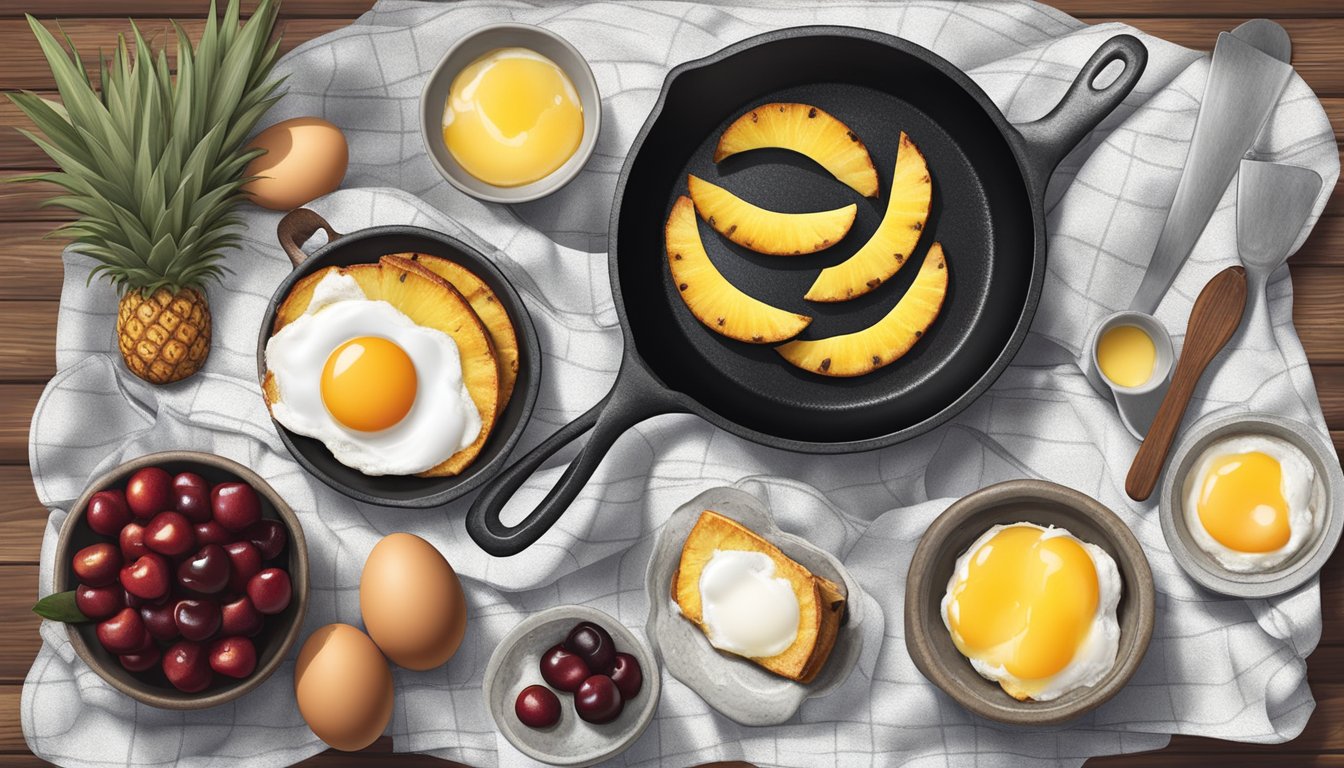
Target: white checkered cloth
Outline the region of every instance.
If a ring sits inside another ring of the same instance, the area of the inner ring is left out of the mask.
[[[177,386],[151,389],[122,369],[112,338],[114,292],[84,287],[91,260],[68,252],[54,376],[33,418],[31,464],[39,497],[52,511],[42,553],[39,595],[51,589],[54,543],[68,506],[91,476],[137,454],[176,447],[210,451],[250,464],[286,497],[302,518],[313,563],[308,631],[334,620],[360,624],[357,588],[362,561],[381,535],[407,529],[434,542],[462,575],[470,603],[468,639],[450,664],[428,672],[399,671],[391,735],[397,750],[427,752],[477,765],[528,764],[493,728],[480,694],[482,669],[500,636],[530,612],[562,603],[590,603],[638,630],[646,622],[645,564],[660,523],[675,508],[708,487],[738,483],[769,502],[785,529],[804,534],[840,557],[877,603],[864,624],[864,656],[844,687],[810,702],[785,726],[749,729],[715,714],[693,691],[667,677],[657,722],[616,763],[675,766],[738,758],[764,765],[1077,765],[1090,756],[1159,748],[1176,732],[1271,744],[1296,737],[1314,709],[1304,661],[1320,639],[1321,607],[1316,581],[1287,596],[1257,602],[1222,598],[1195,588],[1169,556],[1152,503],[1134,504],[1121,489],[1136,443],[1080,370],[1081,348],[1095,319],[1127,305],[1149,259],[1180,173],[1208,68],[1208,57],[1139,33],[1152,56],[1133,96],[1056,172],[1048,199],[1049,273],[1031,337],[1014,364],[988,393],[950,424],[901,446],[859,455],[819,457],[762,449],[685,414],[652,418],[621,439],[563,520],[528,552],[506,561],[486,557],[464,534],[465,499],[435,512],[384,509],[354,503],[305,475],[278,442],[257,389],[254,352],[259,317],[290,264],[274,240],[277,214],[248,209],[244,248],[228,257],[234,275],[210,292],[217,334],[205,372]],[[1013,122],[1035,119],[1056,103],[1084,61],[1123,24],[1089,27],[1049,8],[1025,2],[811,3],[742,1],[718,8],[666,1],[570,5],[482,1],[435,4],[385,0],[351,26],[304,45],[281,62],[290,93],[267,119],[318,114],[345,129],[352,151],[345,189],[313,204],[341,232],[381,224],[417,224],[465,238],[496,260],[525,297],[546,354],[541,394],[520,453],[591,406],[613,382],[622,343],[607,277],[606,224],[618,170],[670,67],[768,29],[822,23],[871,27],[929,47],[970,73]],[[954,499],[992,482],[1026,476],[1046,478],[1092,494],[1127,520],[1147,551],[1158,589],[1158,617],[1150,650],[1134,681],[1109,704],[1068,726],[1027,732],[971,717],[922,678],[908,659],[902,633],[903,580],[910,553],[927,523]],[[578,180],[548,200],[511,208],[470,200],[441,180],[425,156],[417,129],[417,99],[425,78],[454,39],[476,26],[509,19],[542,25],[568,38],[590,60],[606,104],[597,152]],[[22,726],[32,751],[62,765],[280,766],[324,749],[299,717],[292,693],[292,661],[236,705],[189,713],[155,710],[118,694],[75,658],[61,626],[45,623],[42,648],[22,690]],[[1196,395],[1194,414],[1249,408],[1304,420],[1327,434],[1309,369],[1291,321],[1292,288],[1286,268],[1270,284],[1273,330],[1222,356]],[[1337,147],[1322,107],[1304,82],[1294,77],[1257,149],[1259,156],[1313,167],[1325,180],[1318,211],[1338,176]],[[1233,185],[1158,315],[1179,340],[1194,296],[1212,274],[1236,261]],[[523,500],[536,502],[562,470],[554,463],[524,488]]]

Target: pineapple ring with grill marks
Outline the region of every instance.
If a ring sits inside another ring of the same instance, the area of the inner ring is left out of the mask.
[[[715,163],[740,152],[763,148],[781,148],[798,152],[818,163],[837,179],[865,197],[877,197],[879,193],[879,180],[867,147],[845,123],[815,106],[797,103],[768,103],[753,109],[736,119],[721,135],[713,159]]]
[[[946,293],[948,281],[947,263],[941,244],[933,243],[912,286],[887,315],[875,324],[857,332],[815,340],[797,340],[775,348],[790,363],[802,369],[831,377],[852,377],[866,374],[892,363],[907,353],[939,315]]]
[[[856,217],[857,205],[853,203],[838,209],[804,213],[782,213],[761,208],[741,199],[728,190],[693,175],[688,175],[689,192],[698,213],[709,225],[732,242],[756,252],[771,255],[796,255],[816,253],[835,244],[847,234]]]
[[[932,184],[926,161],[917,146],[902,132],[886,210],[876,232],[855,254],[839,264],[823,269],[804,298],[819,302],[841,302],[866,294],[896,274],[909,259],[921,235],[930,209]]]
[[[689,197],[679,196],[665,226],[665,242],[669,267],[680,296],[694,316],[708,328],[724,336],[749,343],[768,343],[782,341],[797,335],[811,322],[811,318],[774,307],[748,295],[730,283],[712,263],[703,246],[692,201]]]

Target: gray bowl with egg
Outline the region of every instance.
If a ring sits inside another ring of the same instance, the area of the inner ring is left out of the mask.
[[[1155,620],[1155,592],[1151,571],[1141,546],[1124,521],[1095,499],[1070,488],[1040,480],[1013,480],[992,485],[970,494],[951,505],[927,528],[910,562],[905,589],[905,643],[912,660],[922,675],[971,713],[1009,725],[1046,726],[1067,722],[1095,709],[1119,692],[1134,674],[1147,651]],[[1066,529],[1080,540],[1098,546],[1114,560],[1120,575],[1122,588],[1117,613],[1120,634],[1116,659],[1107,674],[1094,686],[1077,688],[1048,701],[1015,700],[996,683],[981,676],[959,651],[941,617],[941,604],[959,557],[991,527],[1021,522]]]
[[[1313,427],[1294,420],[1263,414],[1239,414],[1205,421],[1192,427],[1175,452],[1162,482],[1160,509],[1162,530],[1168,546],[1177,563],[1197,584],[1221,594],[1249,598],[1263,598],[1288,592],[1309,581],[1323,566],[1338,544],[1344,524],[1344,475],[1332,450]],[[1235,571],[1223,565],[1199,544],[1187,521],[1186,503],[1200,460],[1209,448],[1220,441],[1241,436],[1265,436],[1283,441],[1300,450],[1311,464],[1323,486],[1322,498],[1312,511],[1313,528],[1298,550],[1284,561],[1264,570]]]
[[[451,46],[427,80],[421,95],[420,111],[422,136],[428,156],[441,175],[451,184],[464,193],[485,201],[509,204],[527,202],[549,195],[567,184],[580,172],[592,153],[597,141],[601,119],[601,99],[595,78],[582,54],[568,41],[543,28],[519,23],[500,23],[482,27],[468,33]],[[495,50],[514,47],[528,49],[552,61],[563,71],[575,88],[583,111],[583,135],[577,148],[563,164],[541,179],[517,186],[498,186],[478,179],[461,166],[446,146],[443,134],[445,110],[454,78],[467,66]]]

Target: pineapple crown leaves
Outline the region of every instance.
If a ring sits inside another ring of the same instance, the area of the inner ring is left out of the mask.
[[[63,191],[43,204],[69,208],[81,216],[52,233],[73,238],[81,251],[100,262],[90,275],[106,277],[120,292],[199,287],[226,271],[220,262],[225,251],[240,244],[234,205],[243,197],[244,169],[262,150],[244,150],[245,141],[259,119],[278,100],[281,81],[269,78],[280,44],[269,40],[278,14],[278,0],[262,0],[248,22],[240,25],[239,0],[229,0],[221,20],[213,0],[199,44],[193,47],[184,29],[174,21],[177,50],[177,75],[173,78],[164,49],[155,54],[133,21],[129,40],[120,35],[112,57],[99,59],[97,91],[73,42],[63,33],[64,45],[30,14],[27,19],[55,78],[61,101],[46,100],[31,92],[9,93],[9,98],[37,127],[40,134],[21,131],[59,166],[59,171],[14,177],[12,181],[47,181]]]

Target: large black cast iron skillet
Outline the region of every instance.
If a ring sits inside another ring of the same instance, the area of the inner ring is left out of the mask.
[[[257,348],[258,380],[266,373],[265,346],[271,335],[278,307],[301,278],[321,268],[377,262],[383,255],[406,252],[424,253],[451,259],[479,276],[493,291],[512,321],[519,344],[519,371],[514,390],[504,412],[497,419],[489,439],[475,461],[459,475],[450,477],[369,476],[338,462],[320,441],[293,433],[277,422],[273,422],[284,445],[305,469],[332,488],[356,500],[387,506],[421,508],[443,505],[476,488],[500,472],[528,420],[539,392],[541,355],[534,325],[518,293],[497,266],[474,248],[448,235],[414,226],[379,226],[348,234],[337,233],[322,217],[310,209],[298,208],[286,215],[277,226],[277,236],[295,268],[276,289],[260,325]],[[300,248],[320,228],[328,234],[328,242],[309,256]]]
[[[514,555],[537,540],[571,503],[616,438],[634,424],[659,413],[690,412],[756,443],[796,451],[828,454],[869,450],[901,442],[942,424],[986,391],[1008,365],[1026,335],[1038,303],[1045,270],[1044,192],[1057,163],[1130,93],[1145,67],[1148,51],[1132,35],[1113,36],[1088,61],[1057,107],[1037,122],[1012,126],[979,87],[955,66],[920,46],[880,33],[845,27],[808,27],[763,34],[671,71],[657,104],[634,143],[616,190],[610,233],[610,278],[624,332],[624,359],[614,388],[602,401],[487,484],[467,515],[468,532],[483,549],[496,556]],[[859,217],[845,241],[819,254],[797,257],[761,256],[741,249],[702,226],[702,237],[715,265],[735,284],[764,301],[816,318],[801,338],[818,338],[865,328],[882,317],[907,290],[919,268],[913,262],[872,294],[840,304],[812,304],[801,299],[819,269],[849,257],[871,236],[883,212],[900,132],[906,131],[926,155],[933,180],[933,208],[914,262],[936,238],[946,248],[951,284],[941,317],[909,354],[878,372],[852,379],[827,378],[792,368],[768,345],[749,345],[723,338],[702,326],[689,312],[672,284],[663,245],[664,222],[677,195],[685,194],[687,172],[717,182],[759,206],[782,211],[813,211],[859,202]],[[785,151],[759,150],[712,163],[713,148],[726,125],[750,108],[778,100],[816,104],[848,124],[871,150],[882,184],[879,199],[864,200],[806,160]],[[505,503],[548,456],[591,429],[592,434],[549,495],[519,525],[507,526],[499,518]],[[1095,86],[1099,74],[1116,61],[1124,69],[1103,87]]]

